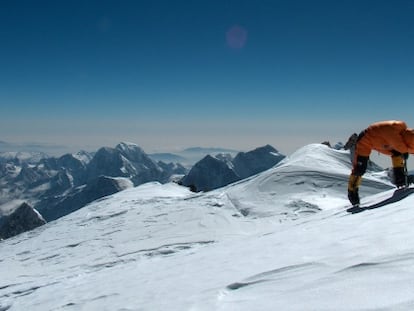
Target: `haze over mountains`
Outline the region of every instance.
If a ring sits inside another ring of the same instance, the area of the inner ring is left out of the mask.
[[[61,145],[54,144],[36,143],[35,142],[29,143],[12,143],[4,141],[0,141],[0,153],[9,152],[15,152],[34,153],[38,153],[50,155],[54,155],[66,153],[68,152],[68,147]]]

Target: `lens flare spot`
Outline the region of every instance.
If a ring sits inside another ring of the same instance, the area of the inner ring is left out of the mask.
[[[248,33],[246,29],[239,25],[234,25],[227,30],[226,35],[226,41],[228,46],[233,49],[241,49],[245,46],[247,41]]]

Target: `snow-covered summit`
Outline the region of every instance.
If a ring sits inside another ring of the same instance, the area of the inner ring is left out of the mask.
[[[80,151],[73,154],[72,155],[72,156],[80,161],[86,165],[87,164],[88,164],[93,157],[93,154],[89,152],[85,151]]]
[[[136,162],[140,161],[145,157],[146,162],[147,160],[147,156],[143,149],[136,144],[127,142],[121,142],[114,148],[120,151],[124,156],[132,161],[136,161]]]
[[[291,155],[285,158],[277,167],[287,166],[291,168],[294,167],[298,170],[305,169],[307,170],[312,169],[323,172],[342,172],[345,174],[349,174],[352,166],[349,151],[333,149],[323,144],[311,144],[300,148]]]

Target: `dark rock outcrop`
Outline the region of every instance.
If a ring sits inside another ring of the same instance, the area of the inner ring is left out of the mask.
[[[85,206],[93,201],[131,187],[132,187],[132,183],[128,180],[123,178],[116,178],[104,176],[99,177],[91,180],[85,185],[74,189],[69,193],[64,196],[58,197],[49,197],[39,203],[36,207],[38,210],[47,221],[51,221],[71,213]]]
[[[27,203],[23,203],[11,214],[7,216],[3,216],[0,226],[0,238],[5,239],[33,229],[45,224],[46,222],[40,214]]]
[[[182,185],[189,186],[194,191],[207,191],[215,189],[231,183],[236,181],[240,179],[238,175],[234,171],[230,164],[209,155],[208,155],[195,164],[193,168],[190,170],[189,174],[184,177],[181,181]]]
[[[246,153],[242,152],[238,153],[234,159],[231,159],[231,156],[221,154],[215,157],[207,156],[195,164],[188,174],[180,182],[182,185],[190,187],[194,191],[207,191],[219,188],[242,179],[252,176],[268,169],[274,166],[282,160],[285,156],[280,154],[276,149],[269,145],[267,145]]]
[[[238,153],[232,162],[234,169],[238,176],[242,179],[246,178],[264,171],[274,166],[286,157],[280,154],[276,149],[269,145],[265,145],[267,146],[260,147],[246,153],[242,152]]]

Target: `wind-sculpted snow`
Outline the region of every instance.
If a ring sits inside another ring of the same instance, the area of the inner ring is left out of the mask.
[[[135,188],[131,188],[94,202],[84,208],[34,230],[0,242],[0,310],[165,310],[180,311],[241,310],[411,310],[414,305],[414,247],[412,243],[414,216],[414,194],[376,209],[353,215],[345,211],[348,206],[345,192],[349,166],[346,153],[312,145],[305,149],[306,164],[293,156],[277,167],[249,179],[209,193],[192,193],[186,188],[173,184],[148,183]],[[364,181],[363,204],[375,204],[393,195],[394,190],[381,174],[368,173]],[[313,164],[323,157],[325,165],[317,167]]]
[[[1,266],[13,266],[15,269],[2,272],[0,302],[6,301],[5,305],[11,305],[17,310],[24,305],[30,305],[32,310],[37,307],[32,297],[37,297],[40,302],[39,310],[51,310],[58,307],[73,306],[89,308],[94,306],[95,296],[89,301],[87,292],[94,292],[89,286],[95,287],[88,281],[105,276],[112,280],[115,270],[128,268],[134,269],[153,257],[157,259],[182,254],[187,256],[199,249],[215,243],[218,237],[222,238],[232,226],[234,211],[223,208],[215,198],[198,198],[187,189],[173,184],[162,185],[157,183],[151,183],[138,188],[128,190],[90,205],[86,208],[48,224],[40,229],[21,235],[17,238],[5,241],[1,244],[1,252],[12,256],[4,258]],[[50,291],[66,289],[70,294],[58,298],[53,295],[42,296],[41,291],[47,292],[51,285]],[[119,287],[112,293],[112,283],[104,286],[109,292],[98,297],[117,297],[123,294]],[[134,279],[137,283],[143,280],[136,270]],[[73,301],[73,293],[83,296]],[[82,285],[84,280],[88,280],[85,289]],[[198,210],[194,204],[203,204]],[[12,250],[21,250],[11,255]],[[119,282],[117,286],[124,287]]]
[[[347,187],[349,174],[351,170],[351,165],[348,152],[332,149],[324,145],[314,144],[302,148],[275,167],[259,175],[234,185],[226,192],[230,200],[234,203],[235,207],[253,216],[262,217],[266,216],[277,217],[281,219],[290,219],[300,217],[301,215],[333,208],[339,205],[347,204]],[[368,172],[364,177],[360,192],[362,197],[389,189],[393,187],[387,178],[385,172],[378,173]]]

